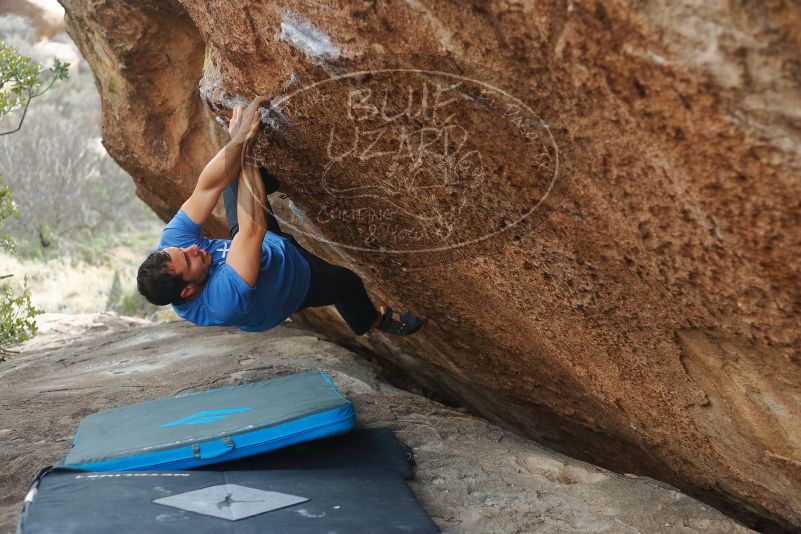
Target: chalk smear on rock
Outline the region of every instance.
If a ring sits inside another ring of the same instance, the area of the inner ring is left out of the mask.
[[[319,60],[331,60],[339,58],[341,54],[341,48],[333,44],[329,36],[306,19],[291,11],[284,11],[280,32],[277,38],[288,43],[305,54],[308,58]]]

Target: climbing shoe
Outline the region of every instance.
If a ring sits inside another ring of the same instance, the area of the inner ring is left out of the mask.
[[[264,167],[260,167],[259,170],[265,186],[265,191],[267,195],[279,190],[280,188],[280,183],[277,178],[266,169]]]
[[[404,312],[399,314],[399,320],[393,319],[393,311],[391,307],[386,307],[385,311],[381,318],[378,327],[379,330],[393,335],[406,336],[412,334],[421,328],[423,322],[421,318],[410,312]]]

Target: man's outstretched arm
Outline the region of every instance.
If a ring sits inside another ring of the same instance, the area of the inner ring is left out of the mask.
[[[235,107],[230,128],[232,136],[230,142],[219,151],[209,162],[202,171],[192,195],[184,203],[181,208],[193,222],[203,225],[211,213],[228,182],[236,178],[241,169],[241,161],[243,149],[246,143],[256,135],[260,122],[259,107],[268,100],[264,97],[257,97],[247,108]]]
[[[238,190],[237,215],[239,223],[239,231],[232,240],[231,248],[226,261],[250,287],[255,287],[259,274],[263,240],[267,229],[267,221],[265,213],[265,188],[253,154],[253,141],[249,141],[245,149],[244,157],[245,161],[239,183]]]

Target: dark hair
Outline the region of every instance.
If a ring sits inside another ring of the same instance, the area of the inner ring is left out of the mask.
[[[161,306],[169,304],[179,305],[185,302],[180,293],[189,284],[178,275],[168,272],[167,267],[172,259],[165,250],[161,249],[151,253],[139,267],[137,277],[137,287],[139,292],[152,304]]]

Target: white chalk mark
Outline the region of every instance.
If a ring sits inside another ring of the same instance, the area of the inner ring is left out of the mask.
[[[288,88],[295,84],[297,82],[297,78],[295,72],[292,72],[289,79],[283,83],[283,88]]]
[[[677,63],[649,49],[644,49],[636,48],[628,44],[623,46],[623,51],[628,54],[639,58],[651,61],[660,66],[671,66]]]
[[[224,93],[219,99],[220,104],[230,109],[232,109],[237,106],[241,106],[246,107],[250,104],[250,101],[236,94]]]
[[[321,518],[326,516],[325,512],[316,513],[310,512],[305,509],[299,509],[294,511],[303,517],[310,518]]]
[[[308,57],[315,59],[328,60],[337,59],[341,54],[341,48],[333,44],[329,36],[321,30],[315,27],[312,23],[295,13],[286,11],[283,17],[279,39],[287,42],[302,52]]]
[[[273,129],[278,129],[281,127],[289,124],[289,120],[280,108],[275,102],[275,97],[270,103],[268,108],[260,107],[258,110],[261,116],[262,123],[266,124]]]

